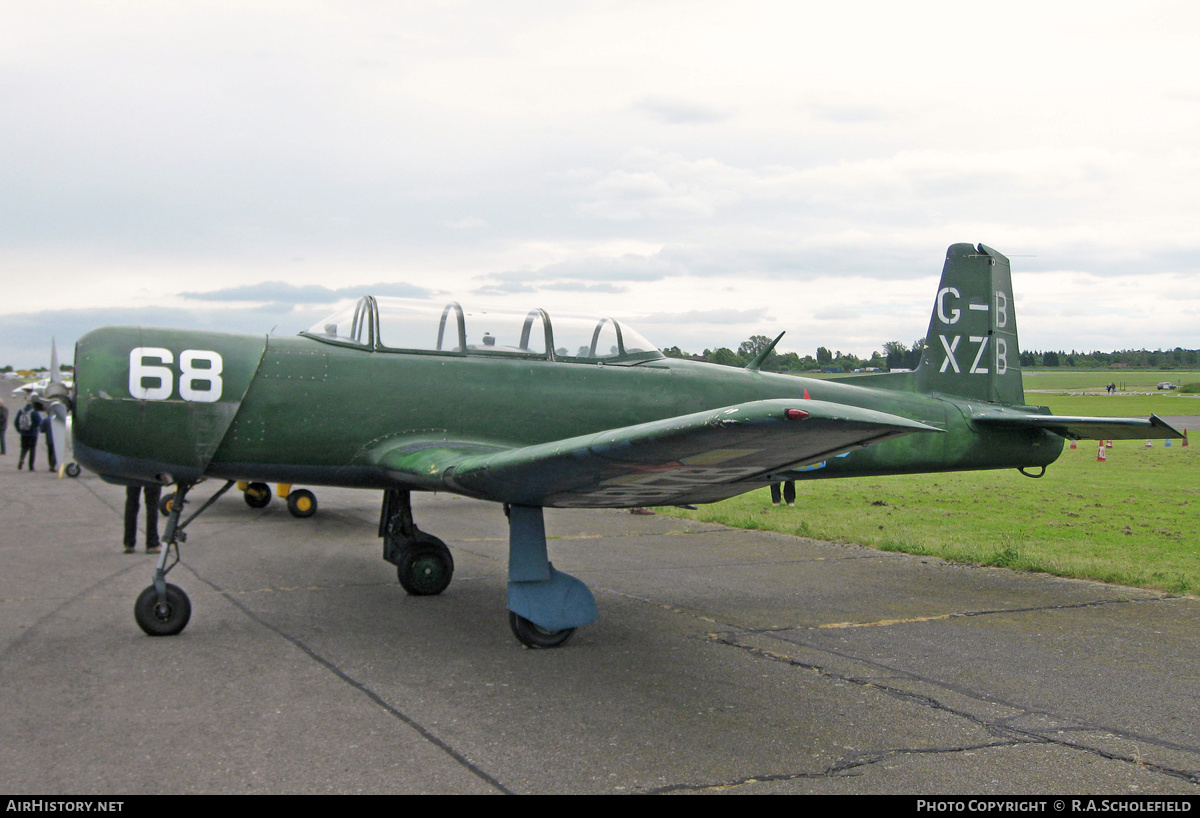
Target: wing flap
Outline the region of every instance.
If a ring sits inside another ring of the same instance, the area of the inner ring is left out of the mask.
[[[516,504],[555,507],[620,507],[712,501],[735,495],[768,482],[766,475],[899,435],[942,430],[892,414],[819,401],[797,399],[756,401],[527,447],[481,451],[481,445],[436,441],[415,448],[411,441],[384,450],[376,461],[398,477],[423,488],[447,488],[467,495]]]

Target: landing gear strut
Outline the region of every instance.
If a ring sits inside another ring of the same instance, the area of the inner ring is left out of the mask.
[[[595,600],[587,586],[578,579],[555,569],[548,559],[542,508],[516,505],[506,506],[509,519],[510,535],[508,595],[511,631],[528,648],[552,648],[564,644],[579,626],[589,624],[598,618]]]
[[[450,584],[454,569],[454,562],[449,549],[441,540],[420,530],[413,520],[409,490],[394,489],[385,491],[381,512],[379,535],[384,539],[383,558],[396,566],[399,583],[409,595],[420,596],[441,594]]]
[[[594,622],[598,616],[595,601],[590,591],[581,581],[555,569],[548,559],[542,508],[506,504],[510,533],[508,588],[509,625],[516,638],[528,648],[552,648],[565,644],[577,627]],[[399,582],[410,595],[419,596],[440,594],[449,585],[455,565],[449,550],[441,540],[420,530],[413,520],[410,491],[395,488],[384,493],[378,535],[384,539],[383,559],[396,565]]]

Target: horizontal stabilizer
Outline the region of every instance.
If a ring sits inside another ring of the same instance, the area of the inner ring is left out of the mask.
[[[627,507],[716,501],[768,483],[772,473],[814,462],[852,449],[902,435],[942,430],[895,415],[846,405],[804,399],[775,399],[750,402],[551,442],[502,451],[482,452],[476,443],[454,455],[455,444],[449,441],[417,451],[395,440],[376,459],[394,478],[430,489],[435,481],[453,490],[486,499],[522,505],[554,507]]]
[[[1064,416],[1037,414],[1030,415],[1016,414],[982,414],[971,417],[973,421],[985,425],[1012,428],[1044,429],[1066,438],[1078,440],[1083,439],[1152,439],[1181,438],[1185,436],[1154,414],[1147,419]]]

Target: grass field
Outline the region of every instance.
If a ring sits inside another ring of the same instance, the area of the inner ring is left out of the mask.
[[[1097,370],[1046,368],[1042,369],[1027,369],[1022,372],[1025,390],[1083,391],[1103,393],[1107,384],[1114,383],[1124,391],[1156,392],[1156,385],[1164,380],[1177,384],[1200,382],[1200,372],[1177,370],[1158,371],[1152,370],[1131,370],[1127,369]]]
[[[1113,395],[1098,394],[1048,393],[1031,393],[1026,391],[1026,399],[1030,404],[1048,406],[1053,413],[1061,415],[1146,417],[1153,413],[1161,416],[1184,415],[1200,415],[1200,396],[1181,395],[1177,393],[1137,394],[1125,393]]]
[[[772,507],[767,489],[689,511],[669,507],[663,513],[744,528],[760,529],[948,559],[1183,593],[1200,593],[1200,447],[1185,447],[1176,439],[1168,448],[1160,439],[1147,449],[1142,441],[1116,441],[1105,462],[1097,462],[1097,442],[1081,441],[1074,450],[1068,448],[1042,479],[1028,479],[1014,470],[798,481],[796,507]],[[1102,373],[1099,395],[1027,394],[1028,402],[1049,405],[1056,414],[1108,416],[1200,415],[1200,399],[1169,393],[1105,396]],[[1180,373],[1143,373],[1151,390],[1158,381],[1178,378]],[[1033,387],[1026,372],[1026,388],[1079,389],[1074,384]]]

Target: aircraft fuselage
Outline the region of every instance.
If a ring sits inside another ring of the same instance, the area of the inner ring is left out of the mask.
[[[757,400],[804,397],[891,413],[943,429],[946,435],[919,434],[887,441],[802,468],[789,476],[804,478],[1049,465],[1060,453],[1063,438],[1041,431],[994,431],[975,428],[960,409],[968,400],[908,392],[903,374],[860,377],[855,383],[779,375],[669,358],[626,364],[580,363],[492,354],[396,352],[350,348],[308,337],[270,337],[112,326],[90,333],[78,342],[75,435],[77,457],[86,467],[117,480],[193,481],[201,476],[376,488],[395,487],[395,479],[371,460],[374,448],[400,436],[479,443],[480,452],[538,444]],[[888,389],[868,386],[889,378]]]

